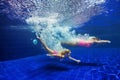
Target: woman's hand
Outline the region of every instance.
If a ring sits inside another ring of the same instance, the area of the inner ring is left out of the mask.
[[[111,43],[111,41],[107,40],[101,40],[101,42],[107,43]]]
[[[107,40],[106,41],[107,43],[111,43],[111,41]]]

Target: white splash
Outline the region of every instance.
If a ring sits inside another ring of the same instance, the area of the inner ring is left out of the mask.
[[[76,38],[80,38],[87,39],[90,37],[89,34],[82,35],[80,34],[76,34],[75,30],[72,30],[74,26],[82,24],[89,20],[92,16],[99,14],[101,11],[101,7],[99,5],[106,2],[104,1],[106,0],[50,0],[42,1],[44,0],[39,0],[39,1],[35,1],[37,2],[36,4],[38,8],[36,11],[31,12],[32,17],[29,17],[26,21],[32,28],[35,32],[40,33],[40,35],[41,37],[48,46],[50,48],[54,50],[60,51],[64,49],[66,49],[61,45],[61,41],[66,41],[71,40]],[[39,2],[39,4],[37,3]]]

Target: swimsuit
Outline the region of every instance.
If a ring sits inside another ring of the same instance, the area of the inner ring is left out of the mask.
[[[91,43],[86,42],[82,41],[79,41],[78,45],[81,46],[90,47]]]
[[[53,54],[58,54],[58,52],[54,50]]]
[[[56,54],[57,56],[58,52],[54,50],[53,53],[55,56]],[[53,58],[53,55],[51,54],[47,54],[47,56],[52,56]]]

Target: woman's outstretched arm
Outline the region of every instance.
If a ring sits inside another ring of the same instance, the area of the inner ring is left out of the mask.
[[[111,41],[107,40],[100,40],[96,41],[96,43],[111,43]]]
[[[44,41],[39,37],[37,33],[36,32],[36,37],[39,39],[43,46],[48,52],[52,54],[54,51],[48,47],[45,43],[46,42],[42,42]]]

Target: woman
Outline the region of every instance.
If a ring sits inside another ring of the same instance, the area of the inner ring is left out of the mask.
[[[46,55],[48,56],[52,56],[60,58],[64,58],[67,57],[72,60],[78,63],[81,61],[74,58],[73,59],[70,55],[71,51],[67,49],[64,50],[59,52],[51,49],[48,47],[38,35],[36,32],[37,39],[38,38],[44,47],[48,52],[49,54]]]
[[[88,37],[90,38],[86,40],[84,39],[76,39],[69,41],[65,42],[61,42],[61,44],[65,44],[73,46],[80,46],[89,47],[94,43],[111,43],[111,41],[107,40],[101,40],[95,37]]]

